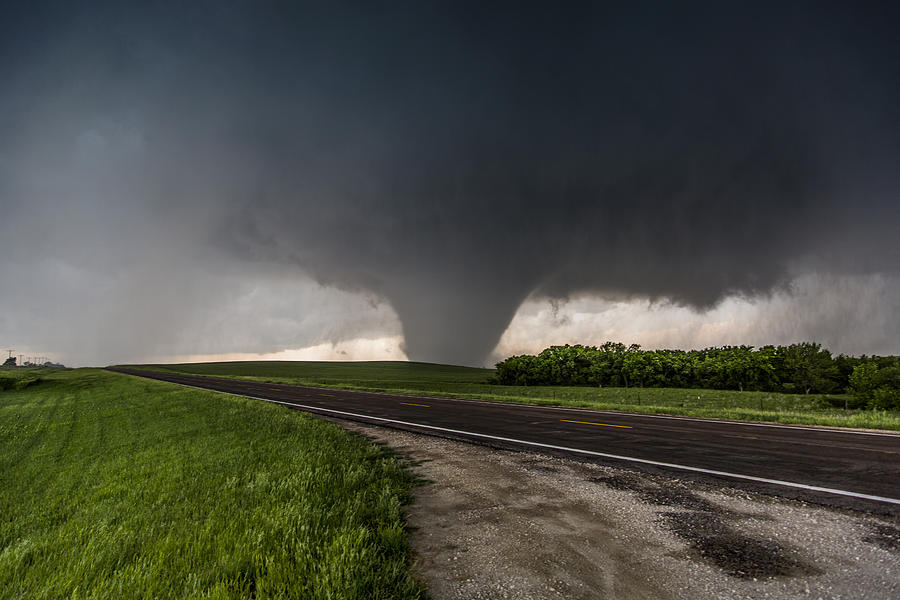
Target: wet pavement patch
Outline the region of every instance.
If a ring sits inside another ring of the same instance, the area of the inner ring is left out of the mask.
[[[786,548],[774,541],[757,539],[744,535],[728,525],[722,520],[707,512],[674,512],[660,514],[663,520],[672,531],[690,544],[691,548],[705,560],[711,562],[731,576],[743,579],[819,574],[818,570],[802,561],[792,557]]]
[[[679,482],[663,485],[635,476],[614,476],[598,477],[591,480],[615,489],[635,493],[643,502],[684,510],[676,512],[659,512],[662,522],[674,533],[687,542],[699,558],[712,563],[732,577],[744,579],[812,575],[822,572],[793,555],[789,549],[774,541],[759,539],[744,534],[728,523],[750,516],[728,510],[692,492]],[[896,541],[900,539],[888,535],[886,539]]]
[[[872,534],[864,538],[865,542],[871,543],[885,550],[893,552],[900,552],[900,528],[894,526],[882,524],[874,524],[872,528]]]
[[[643,481],[637,477],[614,476],[592,478],[594,482],[603,484],[614,489],[636,493],[643,502],[664,506],[682,508],[687,510],[715,512],[721,514],[728,511],[691,492],[678,482],[672,482],[668,487]]]

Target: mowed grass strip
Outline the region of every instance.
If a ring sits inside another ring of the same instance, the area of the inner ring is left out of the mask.
[[[900,411],[842,410],[843,395],[831,395],[827,401],[821,394],[793,394],[762,392],[673,388],[614,388],[547,386],[506,386],[486,383],[494,370],[398,361],[352,362],[247,361],[242,362],[204,363],[134,366],[146,369],[279,383],[419,395],[595,409],[776,423],[900,430]]]
[[[22,389],[0,390],[0,588],[3,598],[423,598],[423,587],[407,572],[408,550],[400,507],[409,497],[410,478],[393,458],[364,439],[308,415],[260,402],[96,370],[76,370],[44,374],[39,382]]]

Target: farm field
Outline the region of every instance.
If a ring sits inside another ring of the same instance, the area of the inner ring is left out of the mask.
[[[800,394],[672,388],[606,388],[550,386],[506,386],[487,383],[494,370],[423,363],[385,361],[379,362],[323,362],[250,361],[244,362],[202,363],[159,365],[128,365],[136,368],[279,383],[421,395],[480,399],[492,401],[589,408],[632,412],[798,424],[900,430],[900,411],[843,410],[843,395]]]
[[[327,422],[265,403],[93,369],[50,371],[18,369],[0,371],[0,511],[0,585],[4,598],[422,598],[425,588],[407,572],[409,556],[401,507],[409,498],[410,476],[386,451]]]

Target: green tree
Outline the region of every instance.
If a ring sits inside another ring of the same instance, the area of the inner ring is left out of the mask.
[[[839,374],[829,351],[821,348],[821,344],[809,342],[797,343],[784,348],[784,367],[786,374],[786,381],[791,383],[797,389],[802,390],[807,394],[814,392],[830,393],[837,388],[836,380]]]
[[[855,367],[849,378],[850,391],[861,401],[868,402],[873,399],[873,393],[877,386],[879,370],[877,365],[873,362],[864,362]]]
[[[900,389],[892,388],[878,388],[873,391],[872,398],[867,405],[869,408],[881,410],[889,410],[900,409]]]
[[[753,348],[750,346],[740,346],[738,347],[727,347],[723,348],[722,357],[722,367],[724,378],[724,387],[744,391],[745,387],[756,381],[755,364],[753,353]]]
[[[777,389],[780,383],[778,374],[782,369],[783,358],[776,347],[771,345],[760,347],[754,354],[755,384],[755,389],[759,390],[770,391]]]
[[[640,351],[638,346],[638,349],[630,350],[623,360],[623,373],[628,381],[633,386],[637,385],[643,388],[646,382],[650,381],[655,371],[655,367],[654,360],[650,353]]]

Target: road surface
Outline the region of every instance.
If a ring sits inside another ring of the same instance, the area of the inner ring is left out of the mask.
[[[119,372],[274,402],[291,408],[341,419],[360,421],[509,449],[525,449],[680,477],[708,480],[817,503],[896,516],[900,516],[900,434],[895,433],[747,423],[578,409],[560,408],[339,390],[120,368]]]

